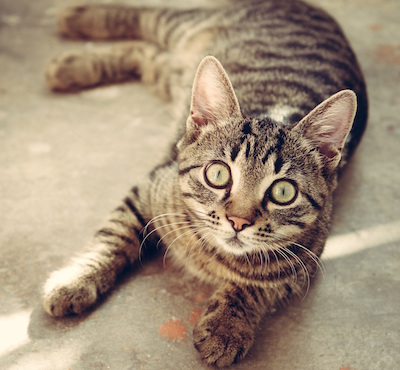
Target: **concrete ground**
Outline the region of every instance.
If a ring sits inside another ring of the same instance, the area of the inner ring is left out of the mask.
[[[124,277],[120,285],[94,310],[82,317],[54,319],[47,316],[41,306],[41,288],[50,272],[62,266],[90,237],[96,227],[118,203],[128,189],[157,163],[166,149],[170,128],[165,106],[144,87],[134,83],[106,87],[74,94],[52,94],[46,88],[43,76],[44,66],[57,52],[82,45],[59,39],[55,32],[55,15],[61,8],[79,2],[55,0],[0,0],[0,369],[205,369],[191,343],[192,329],[209,293],[208,288],[186,278],[169,266],[163,267],[162,258],[149,260]],[[264,320],[258,331],[256,343],[244,361],[235,369],[294,369],[343,370],[400,369],[400,163],[400,4],[398,0],[312,0],[335,16],[344,28],[358,55],[367,80],[371,106],[368,130],[341,183],[337,196],[334,228],[324,256],[325,274],[318,276],[306,298]]]

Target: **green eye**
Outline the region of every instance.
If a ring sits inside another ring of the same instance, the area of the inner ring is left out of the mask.
[[[297,187],[294,182],[286,180],[278,180],[271,186],[270,191],[270,199],[275,203],[281,205],[287,205],[291,203],[296,199],[297,195]]]
[[[231,182],[231,176],[230,169],[225,163],[221,162],[211,162],[206,168],[204,174],[205,180],[208,185],[214,188],[221,189],[226,188]]]

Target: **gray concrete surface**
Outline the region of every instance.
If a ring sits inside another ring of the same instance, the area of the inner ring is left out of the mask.
[[[144,87],[133,83],[106,87],[74,94],[52,94],[45,89],[43,68],[55,53],[81,45],[57,38],[54,25],[55,15],[61,8],[78,2],[56,0],[0,0],[0,369],[204,369],[191,342],[191,330],[209,292],[208,288],[188,279],[168,265],[164,267],[160,258],[149,260],[124,277],[118,288],[93,311],[84,316],[56,320],[46,316],[41,306],[41,287],[51,271],[62,266],[85,242],[131,186],[157,163],[168,144],[166,139],[170,126],[165,106]],[[400,3],[396,0],[312,0],[335,15],[343,26],[358,55],[367,79],[371,106],[369,126],[363,141],[342,180],[337,196],[334,228],[324,258],[326,273],[317,277],[307,297],[267,319],[260,326],[256,343],[247,357],[236,369],[322,369],[343,370],[400,369],[400,184],[399,158],[400,154]]]

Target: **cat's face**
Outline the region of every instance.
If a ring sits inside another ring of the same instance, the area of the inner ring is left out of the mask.
[[[239,120],[220,127],[213,126],[206,130],[190,145],[183,150],[180,156],[180,184],[184,202],[190,210],[199,233],[208,243],[228,253],[236,255],[250,254],[274,250],[290,242],[297,242],[302,233],[314,223],[325,204],[329,191],[323,176],[323,169],[319,154],[299,133],[266,119],[260,120]]]
[[[347,90],[337,93],[319,105],[298,123],[290,127],[269,119],[243,118],[232,86],[223,68],[215,58],[207,56],[199,66],[194,83],[191,108],[184,137],[178,144],[179,180],[182,198],[186,205],[198,234],[206,244],[233,255],[243,255],[268,252],[277,253],[289,244],[300,246],[304,239],[312,240],[319,227],[314,227],[321,215],[325,222],[331,206],[331,195],[336,185],[336,168],[340,160],[342,148],[347,135],[351,128],[356,109],[356,98],[353,92]]]

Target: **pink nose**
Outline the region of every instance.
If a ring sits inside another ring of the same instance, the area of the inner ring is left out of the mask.
[[[238,232],[242,231],[245,227],[249,226],[252,224],[251,221],[250,221],[246,219],[234,216],[227,216],[227,219],[230,221],[233,228],[236,232]]]

